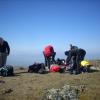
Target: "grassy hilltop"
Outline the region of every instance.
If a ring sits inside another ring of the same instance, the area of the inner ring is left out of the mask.
[[[9,77],[0,77],[0,100],[40,100],[40,99],[47,90],[53,88],[61,88],[64,84],[69,83],[71,85],[76,86],[85,85],[86,87],[82,93],[81,91],[78,95],[78,96],[80,99],[81,100],[100,100],[100,71],[92,68],[100,68],[100,60],[90,60],[90,63],[93,65],[90,73],[86,73],[77,75],[70,75],[67,73],[59,74],[61,73],[49,73],[44,75],[33,73],[27,73],[27,69],[19,70],[14,70],[15,76]],[[13,91],[10,93],[4,93],[2,92],[6,89],[10,89]]]

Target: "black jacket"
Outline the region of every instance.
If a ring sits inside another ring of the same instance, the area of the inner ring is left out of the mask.
[[[69,49],[74,50],[78,49],[78,47],[77,46],[73,46]]]
[[[3,44],[0,44],[0,52],[2,53],[6,53],[7,50],[7,54],[10,54],[10,49],[9,45],[7,41],[4,41]]]
[[[86,51],[82,49],[77,49],[75,50],[69,50],[68,56],[66,60],[66,64],[67,62],[68,64],[71,59],[73,55],[76,59],[76,57],[77,55],[81,53],[84,53]]]

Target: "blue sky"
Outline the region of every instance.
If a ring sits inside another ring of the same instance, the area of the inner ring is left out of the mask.
[[[43,49],[48,45],[52,45],[57,53],[57,54],[56,58],[60,57],[61,58],[66,58],[64,54],[65,50],[69,50],[69,45],[70,43],[86,50],[87,52],[86,58],[100,58],[100,29],[100,1],[98,0],[0,0],[0,36],[4,38],[9,43],[11,50],[11,52],[8,58],[8,64],[16,63],[18,65],[22,65],[34,63],[34,61],[40,62],[44,61],[42,53]]]

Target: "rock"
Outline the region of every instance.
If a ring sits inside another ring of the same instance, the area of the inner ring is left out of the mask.
[[[0,83],[5,83],[5,81],[1,80],[0,79]]]
[[[43,96],[41,100],[79,100],[77,97],[78,92],[78,88],[74,86],[71,86],[67,84],[65,85],[60,89],[51,89],[46,92]]]
[[[7,93],[13,92],[12,91],[12,89],[8,89],[4,92]]]
[[[2,94],[8,93],[12,92],[12,89],[8,89],[4,88],[1,92],[2,92]]]
[[[87,86],[83,85],[80,85],[80,88],[85,88]]]
[[[78,89],[79,92],[83,92],[85,87],[87,86],[84,85],[80,85]]]

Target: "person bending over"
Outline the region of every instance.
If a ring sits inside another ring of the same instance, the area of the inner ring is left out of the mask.
[[[77,73],[79,73],[80,63],[84,58],[86,54],[86,51],[82,49],[76,49],[78,50],[73,50],[65,51],[65,55],[67,56],[66,63],[66,64],[69,63],[69,62],[71,59],[73,55],[75,58],[75,62],[77,67],[76,71],[77,69]]]
[[[56,52],[54,52],[54,48],[53,47],[49,45],[50,46],[46,46],[43,52],[43,53],[45,60],[45,66],[48,66],[49,70],[50,68],[50,60],[52,56],[52,63],[55,63],[55,58]]]

